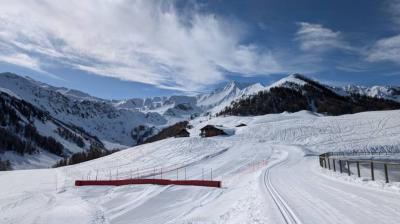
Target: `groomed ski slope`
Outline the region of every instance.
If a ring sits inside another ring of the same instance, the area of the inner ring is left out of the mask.
[[[390,190],[362,185],[334,177],[319,167],[317,158],[311,155],[327,151],[359,149],[379,145],[400,145],[400,111],[371,112],[334,117],[326,117],[303,111],[292,114],[287,113],[254,117],[220,117],[209,120],[202,118],[192,121],[191,138],[172,138],[131,148],[99,159],[76,165],[55,169],[29,170],[0,172],[0,223],[262,223],[400,223],[400,191],[397,184],[390,185]],[[109,179],[111,174],[112,178],[122,178],[135,177],[137,170],[144,175],[152,173],[156,167],[158,174],[162,166],[164,178],[176,178],[176,168],[181,168],[178,174],[180,179],[184,178],[185,167],[187,179],[202,179],[204,170],[204,178],[209,178],[212,167],[214,179],[223,181],[223,189],[214,188],[179,186],[154,186],[150,185],[109,187],[73,187],[74,179],[90,178]],[[235,128],[235,135],[227,137],[198,138],[199,129],[207,124],[219,124],[229,127],[234,127],[242,122],[249,126]]]

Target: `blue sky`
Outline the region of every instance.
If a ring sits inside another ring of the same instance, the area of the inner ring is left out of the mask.
[[[4,0],[0,6],[0,70],[15,72],[54,85],[82,90],[98,97],[120,99],[185,93],[190,94],[207,91],[229,80],[267,84],[291,73],[301,73],[331,85],[400,85],[400,0],[334,1],[301,0],[193,1],[143,1],[117,0],[113,1],[45,0]]]

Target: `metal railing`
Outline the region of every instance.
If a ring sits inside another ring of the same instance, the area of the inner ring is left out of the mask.
[[[383,178],[387,184],[390,180],[393,182],[400,182],[400,160],[394,160],[400,153],[384,153],[372,152],[365,154],[366,153],[342,152],[329,152],[319,155],[319,162],[321,167],[326,168],[335,172],[338,171],[341,173],[346,173],[350,176],[353,174],[359,177],[370,177],[373,181],[379,178]],[[375,159],[367,158],[372,155],[373,157],[382,156]],[[367,172],[369,173],[365,175],[361,174]],[[396,154],[395,156],[392,154]]]

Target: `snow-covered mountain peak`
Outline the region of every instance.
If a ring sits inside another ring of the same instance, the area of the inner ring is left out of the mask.
[[[354,85],[348,85],[346,86],[338,89],[342,89],[345,92],[349,94],[356,94],[379,98],[392,100],[400,102],[400,87],[390,86],[373,86],[369,87]]]
[[[5,73],[0,73],[0,81],[1,85],[0,86],[11,91],[15,94],[20,96],[25,99],[26,98],[31,98],[34,93],[41,95],[49,95],[51,91],[53,96],[58,93],[66,97],[79,101],[88,100],[103,101],[102,99],[95,97],[83,92],[78,90],[70,89],[63,87],[55,87],[47,84],[33,79],[27,76],[23,77],[12,73],[7,72]]]
[[[237,82],[232,80],[230,81],[221,89],[226,90],[233,89],[237,87],[238,88],[239,88]]]
[[[237,81],[229,81],[226,85],[222,87],[215,90],[208,94],[202,94],[197,97],[197,102],[199,106],[205,109],[209,109],[227,101],[231,102],[233,99],[239,95],[241,91],[247,87],[245,84],[238,83]]]
[[[235,81],[231,81],[222,88],[220,88],[208,94],[203,94],[198,96],[197,100],[197,104],[202,108],[207,111],[211,112],[212,114],[217,113],[224,108],[229,105],[234,101],[246,96],[254,94],[260,91],[264,90],[265,87],[259,83],[251,84],[240,83]]]
[[[303,86],[309,82],[304,81],[309,78],[305,78],[303,75],[297,74],[292,74],[288,76],[281,79],[276,82],[273,83],[266,88],[269,89],[275,87],[292,87],[293,85],[302,86]]]

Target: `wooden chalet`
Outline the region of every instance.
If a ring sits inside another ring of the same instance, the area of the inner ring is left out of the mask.
[[[242,123],[236,126],[237,127],[241,127],[248,126],[246,124]]]
[[[200,136],[205,137],[211,137],[221,135],[228,135],[221,126],[209,125],[207,125],[200,129],[201,131]]]
[[[176,137],[190,137],[190,133],[185,129],[184,128],[180,130],[175,136]]]

